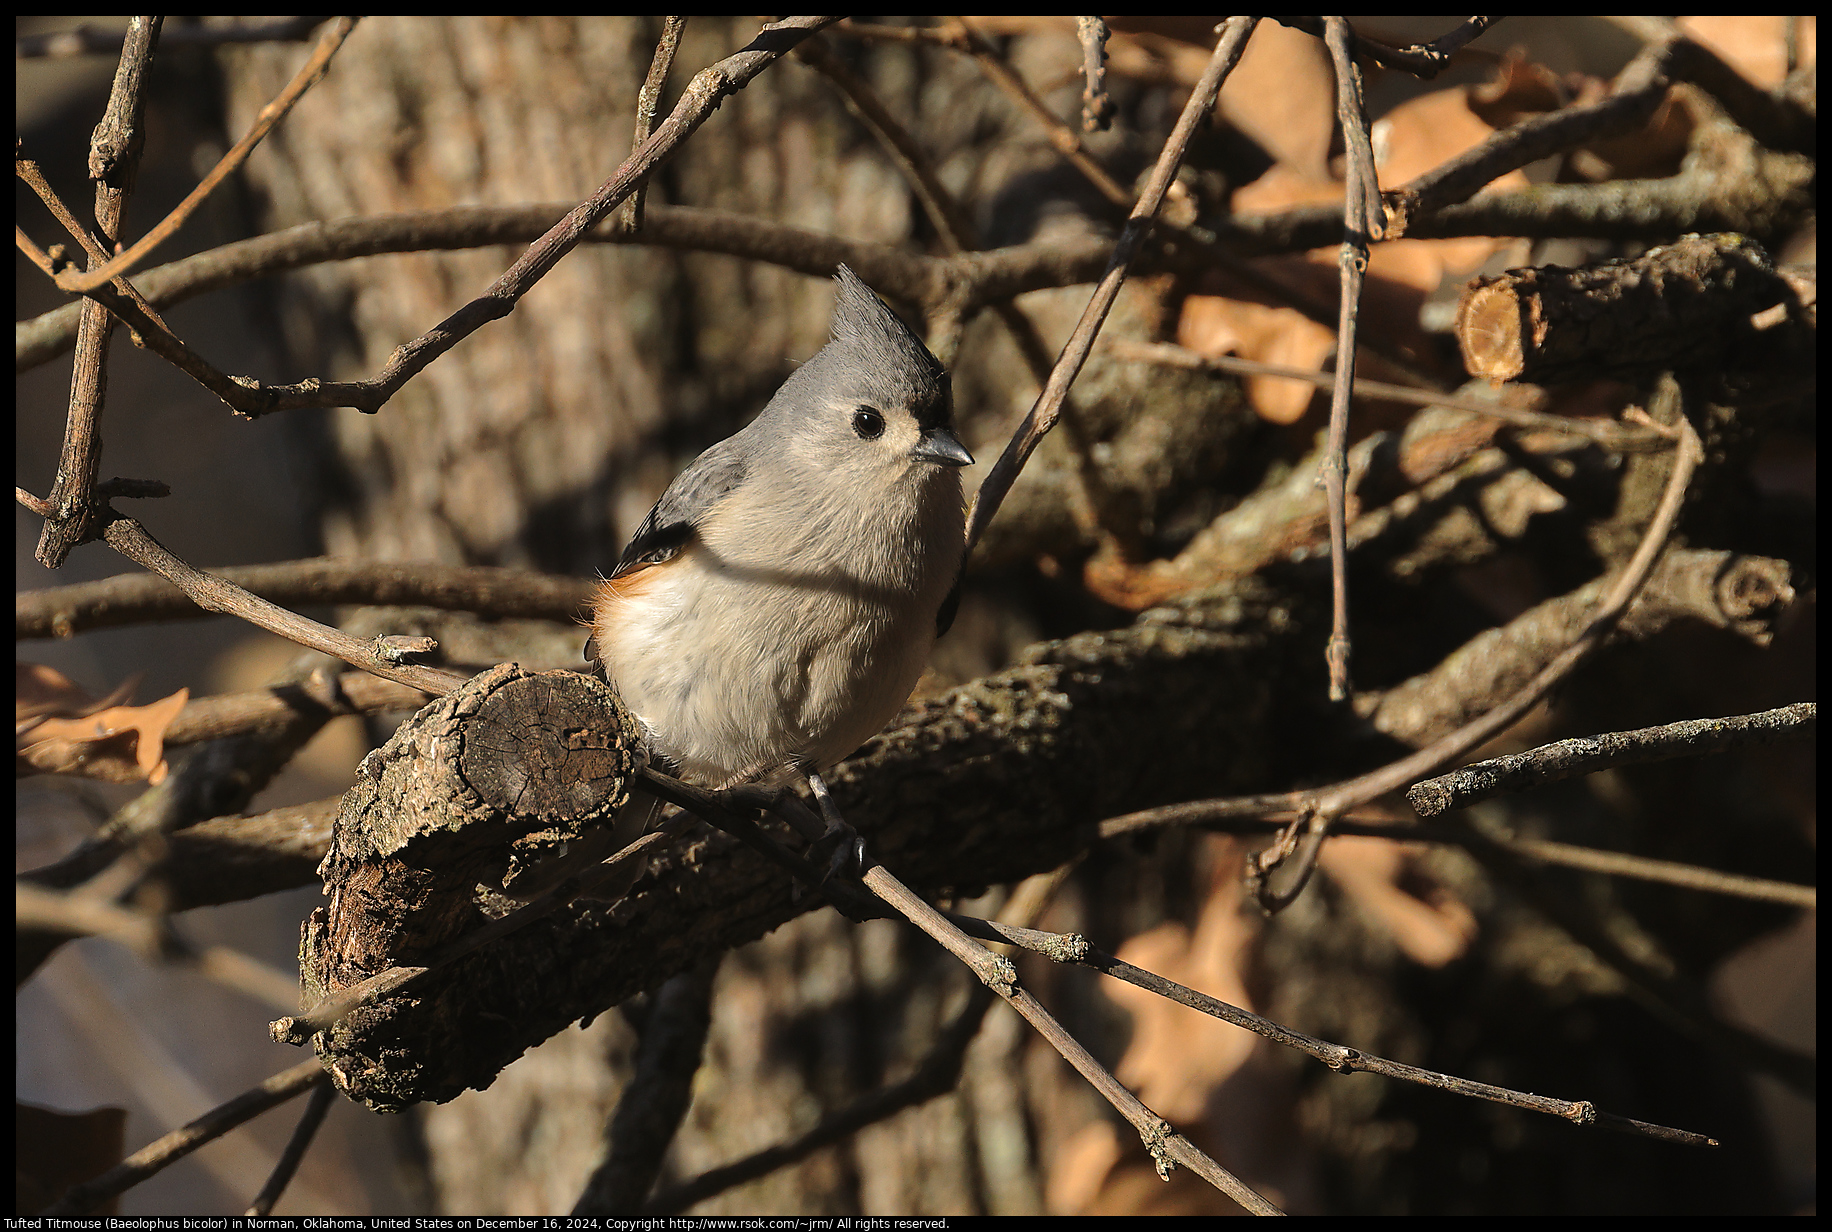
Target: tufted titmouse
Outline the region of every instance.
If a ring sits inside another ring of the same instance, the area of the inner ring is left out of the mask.
[[[669,485],[595,595],[587,650],[647,730],[653,747],[683,779],[710,787],[828,769],[878,732],[906,700],[952,613],[952,595],[964,554],[964,505],[959,469],[973,460],[953,431],[950,380],[937,359],[850,269],[839,267],[831,341],[791,375],[752,424],[704,452]],[[653,799],[632,801],[618,818],[612,848],[633,841],[654,812]]]

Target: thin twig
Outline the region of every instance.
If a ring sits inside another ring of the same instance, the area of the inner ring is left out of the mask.
[[[270,1215],[295,1173],[337,1095],[328,1073],[322,1073],[286,1147],[265,1184],[244,1213],[245,1217]]]
[[[90,526],[101,451],[100,423],[106,394],[106,361],[114,324],[103,309],[92,304],[82,314],[63,442],[49,500],[55,511],[43,524],[35,556],[47,568],[59,567],[74,547],[85,539]],[[111,245],[119,241],[144,144],[143,108],[145,88],[164,18],[138,15],[131,18],[105,113],[92,135],[88,174],[95,185],[94,220],[101,239]],[[86,227],[65,224],[86,248],[92,268],[108,259]]]
[[[806,1134],[706,1172],[654,1195],[644,1206],[642,1214],[652,1217],[678,1214],[711,1197],[804,1159],[820,1148],[845,1140],[864,1128],[954,1090],[960,1080],[967,1051],[995,997],[988,986],[975,983],[961,1012],[937,1034],[935,1043],[906,1079],[861,1097],[852,1104],[828,1116]],[[1004,922],[1021,928],[1033,925],[1073,868],[1073,862],[1050,873],[1027,879],[1007,901],[999,916]]]
[[[1721,1051],[1738,1063],[1770,1073],[1809,1098],[1816,1090],[1816,1058],[1719,1014],[1702,984],[1689,976],[1633,918],[1539,876],[1533,864],[1472,827],[1467,848],[1486,870],[1623,980],[1626,990],[1676,1029]]]
[[[636,120],[632,142],[632,151],[638,150],[651,134],[655,114],[687,20],[686,16],[663,16],[663,27],[647,75],[638,95]],[[624,226],[632,233],[640,232],[643,226],[647,185],[645,181],[626,201],[621,215]]]
[[[948,37],[939,37],[934,41],[971,54],[989,79],[1038,122],[1051,144],[1110,204],[1129,209],[1132,197],[1083,149],[1080,135],[1055,115],[1012,68],[1000,52],[960,18]],[[1244,258],[1253,254],[1253,244],[1234,240],[1225,248],[1201,228],[1177,226],[1159,219],[1154,231],[1164,245],[1174,248],[1177,268],[1192,259],[1226,272],[1321,325],[1334,329],[1337,312],[1298,288],[1287,286]],[[1431,383],[1408,358],[1376,339],[1357,342],[1402,373],[1424,385]],[[1290,244],[1288,248],[1313,248],[1328,242],[1320,239],[1314,242]],[[856,34],[861,28],[855,25],[849,28]]]
[[[1106,43],[1110,31],[1101,16],[1077,16],[1077,35],[1082,45],[1084,61],[1083,121],[1083,132],[1105,131],[1110,127],[1116,108],[1106,88],[1105,79]]]
[[[1372,837],[1407,843],[1428,843],[1469,847],[1480,844],[1498,847],[1534,861],[1632,879],[1658,882],[1696,891],[1811,908],[1816,906],[1815,886],[1728,873],[1704,867],[1569,844],[1519,838],[1487,828],[1479,836],[1463,826],[1360,821],[1352,814],[1333,823],[1330,836]],[[1102,840],[1164,827],[1192,827],[1223,834],[1260,835],[1279,832],[1294,813],[1290,793],[1270,797],[1186,802],[1126,814],[1103,821],[1098,831]]]
[[[78,311],[85,320],[92,311],[104,310],[129,326],[135,343],[159,355],[233,406],[249,383],[221,372],[181,340],[127,277],[115,276],[109,283],[87,291]],[[107,254],[56,195],[33,160],[16,158],[16,174],[35,190],[55,218],[88,254],[92,266],[107,260]],[[16,227],[16,243],[47,275],[56,276],[56,263],[34,245],[20,228]],[[85,353],[79,345],[78,357]]]
[[[88,1214],[103,1202],[137,1184],[232,1129],[312,1088],[325,1074],[321,1062],[313,1058],[274,1075],[257,1086],[154,1141],[102,1175],[72,1187],[39,1215],[64,1218]]]
[[[103,501],[121,498],[134,499],[165,498],[171,495],[170,486],[162,481],[116,477],[96,484],[95,497]],[[48,516],[55,510],[50,501],[39,497],[16,485],[16,503],[41,517]]]
[[[863,876],[865,886],[969,966],[985,985],[1009,1002],[1136,1129],[1165,1180],[1174,1164],[1184,1165],[1253,1214],[1268,1215],[1283,1213],[1232,1175],[1146,1106],[1096,1060],[1020,983],[1010,961],[979,944],[899,881],[881,865],[874,865]]]
[[[1645,429],[1627,428],[1614,423],[1545,413],[1535,408],[1545,403],[1545,393],[1525,386],[1510,386],[1496,392],[1503,396],[1526,393],[1525,406],[1477,394],[1444,392],[1356,377],[1351,385],[1354,396],[1424,406],[1457,409],[1496,419],[1516,428],[1585,437],[1610,452],[1660,452],[1674,447],[1670,437]],[[1155,343],[1126,338],[1105,339],[1100,346],[1123,360],[1195,370],[1293,379],[1331,390],[1337,382],[1337,374],[1227,355],[1211,357],[1172,343]]]
[[[1559,1117],[1579,1126],[1596,1126],[1692,1146],[1718,1146],[1716,1141],[1703,1135],[1602,1113],[1588,1101],[1559,1100],[1406,1065],[1308,1035],[1139,968],[1101,950],[1077,934],[1060,934],[1013,927],[989,921],[950,916],[965,932],[980,939],[1002,941],[1039,953],[1055,962],[1088,967],[1257,1034],[1277,1044],[1306,1053],[1338,1073],[1368,1072]]]
[[[860,120],[888,154],[909,185],[952,256],[981,247],[972,223],[943,184],[931,159],[904,126],[892,114],[869,84],[842,61],[827,45],[824,37],[815,37],[798,46],[796,56],[821,73],[837,89],[856,118]]]
[[[1524,752],[1474,763],[1442,776],[1418,782],[1406,790],[1407,798],[1421,817],[1431,817],[1497,796],[1613,767],[1702,755],[1789,738],[1810,738],[1816,730],[1816,703],[1805,702],[1749,715],[1684,721],[1648,728],[1575,738],[1542,745]]]
[[[1369,259],[1369,244],[1384,235],[1377,177],[1361,95],[1360,75],[1350,50],[1354,35],[1343,16],[1324,16],[1325,37],[1336,79],[1336,118],[1346,151],[1343,235],[1338,257],[1340,283],[1336,368],[1339,379],[1334,383],[1327,441],[1321,474],[1326,489],[1331,553],[1332,627],[1326,650],[1331,702],[1347,701],[1352,691],[1348,668],[1351,652],[1348,611],[1346,458],[1350,394],[1354,377],[1357,325],[1361,294]]]
[[[297,976],[288,975],[239,950],[219,945],[192,948],[174,938],[163,920],[84,894],[64,894],[16,881],[16,929],[36,929],[70,935],[87,935],[108,938],[150,958],[169,957],[214,980],[272,1008],[286,1010],[298,1004]]]
[[[212,571],[215,577],[284,607],[307,604],[424,607],[471,612],[492,617],[572,621],[578,617],[594,586],[592,581],[506,568],[319,557],[257,565],[229,566]],[[65,638],[88,630],[204,617],[207,613],[171,582],[156,574],[123,574],[92,582],[16,593],[16,639]]]
[[[965,49],[976,61],[986,76],[1038,122],[1052,145],[1112,205],[1124,209],[1133,206],[1131,195],[1085,152],[1080,136],[1067,124],[1060,120],[1011,67],[999,51],[961,16],[953,19],[956,32],[950,44]],[[1199,93],[1202,88],[1200,81],[1195,88]]]
[[[1519,838],[1485,830],[1483,837],[1498,848],[1533,861],[1620,877],[1657,882],[1697,891],[1816,910],[1816,887],[1722,872],[1718,870],[1635,855],[1542,840]]]
[[[354,382],[329,382],[316,378],[285,385],[270,385],[222,373],[150,321],[108,286],[87,293],[145,336],[147,346],[185,371],[239,413],[251,418],[297,407],[346,406],[371,413],[379,410],[404,384],[471,333],[502,317],[601,221],[655,172],[725,99],[743,89],[756,75],[791,51],[801,41],[839,17],[795,17],[764,26],[748,46],[696,75],[667,119],[592,196],[572,209],[484,292],[425,333],[397,349],[374,377]]]
[[[844,262],[880,291],[922,306],[929,313],[949,309],[962,315],[994,301],[1032,290],[1094,282],[1106,265],[1112,242],[1093,234],[1032,243],[956,258],[933,257],[890,244],[850,240],[728,211],[683,206],[649,205],[642,233],[632,236],[614,213],[587,234],[582,242],[650,245],[686,251],[723,253],[827,278]],[[203,252],[147,271],[133,284],[144,289],[148,303],[164,306],[247,280],[332,261],[384,254],[530,243],[544,234],[572,208],[564,202],[494,207],[473,206],[307,223]],[[16,370],[27,371],[67,351],[74,340],[81,303],[51,310],[16,326]],[[50,274],[54,263],[23,237],[20,247]]]
[[[194,568],[157,542],[137,521],[111,512],[102,537],[119,553],[172,582],[202,608],[238,617],[306,647],[327,653],[364,671],[441,697],[463,683],[464,677],[451,672],[396,662],[377,652],[376,645],[281,608],[219,578]]]
[[[1290,794],[1299,818],[1274,847],[1248,857],[1248,878],[1263,909],[1278,911],[1294,900],[1313,871],[1318,848],[1332,821],[1348,810],[1434,773],[1513,724],[1603,642],[1619,622],[1657,562],[1680,512],[1690,478],[1703,458],[1703,447],[1684,410],[1678,386],[1668,377],[1659,400],[1674,414],[1680,437],[1663,497],[1634,554],[1623,568],[1585,631],[1506,701],[1425,748],[1367,774],[1324,788]],[[1296,853],[1300,858],[1288,890],[1273,891],[1267,874],[1289,861]]]
[[[1249,17],[1229,17],[1200,82],[1192,92],[1114,249],[1108,268],[1062,352],[1042,393],[977,492],[969,517],[967,548],[969,555],[1033,451],[1054,424],[1069,388],[1087,357],[1131,263],[1143,243],[1198,123],[1210,113],[1223,80],[1237,61],[1257,20]]]
[[[293,78],[255,117],[254,123],[180,204],[130,247],[103,265],[81,273],[67,272],[55,278],[60,289],[70,293],[84,293],[132,271],[152,251],[182,227],[216,188],[238,169],[264,137],[288,114],[297,101],[327,73],[331,60],[353,29],[358,18],[345,16],[335,19],[306,63]]]
[[[647,207],[643,233],[630,236],[613,215],[585,236],[586,243],[632,243],[732,255],[826,278],[843,261],[879,290],[936,312],[966,313],[1025,291],[1094,282],[1112,250],[1107,239],[1081,234],[954,258],[934,257],[886,244],[855,241],[720,210],[658,205]],[[1636,239],[1687,231],[1746,231],[1783,226],[1810,208],[1811,166],[1797,159],[1794,164],[1769,166],[1760,185],[1707,166],[1660,180],[1536,186],[1531,192],[1491,193],[1410,221],[1409,234],[1423,239],[1476,235],[1561,235]],[[149,269],[135,282],[150,304],[162,307],[253,278],[327,262],[382,254],[528,243],[544,234],[571,206],[537,203],[502,207],[471,206],[301,224]],[[1174,252],[1142,260],[1218,268],[1329,327],[1334,325],[1335,309],[1261,274],[1247,258],[1324,247],[1341,239],[1340,208],[1302,206],[1273,213],[1235,216],[1217,224],[1221,238],[1197,226],[1178,231],[1160,220],[1156,233],[1174,242]],[[15,325],[15,364],[22,373],[70,349],[83,305],[70,303]],[[1360,346],[1406,371],[1403,356],[1365,337]],[[49,274],[56,268],[48,256],[22,237],[20,249]]]

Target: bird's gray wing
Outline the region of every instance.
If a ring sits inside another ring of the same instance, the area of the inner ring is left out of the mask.
[[[665,562],[682,552],[699,524],[715,505],[744,481],[746,470],[745,459],[729,438],[705,451],[675,478],[635,533],[609,577],[615,578],[646,566]]]

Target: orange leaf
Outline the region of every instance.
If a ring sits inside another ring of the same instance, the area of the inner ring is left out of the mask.
[[[163,735],[188,701],[188,688],[143,706],[120,705],[130,695],[137,679],[126,682],[98,702],[60,673],[40,664],[16,663],[16,773],[74,773],[115,782],[161,782],[169,769],[163,755]]]

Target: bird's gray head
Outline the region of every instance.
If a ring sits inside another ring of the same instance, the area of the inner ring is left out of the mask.
[[[954,434],[951,386],[947,372],[918,337],[848,267],[841,265],[836,276],[837,292],[829,343],[792,374],[746,433],[760,444],[766,442],[785,464],[839,473],[863,481],[875,476],[885,482],[913,471],[962,466],[973,460]]]

